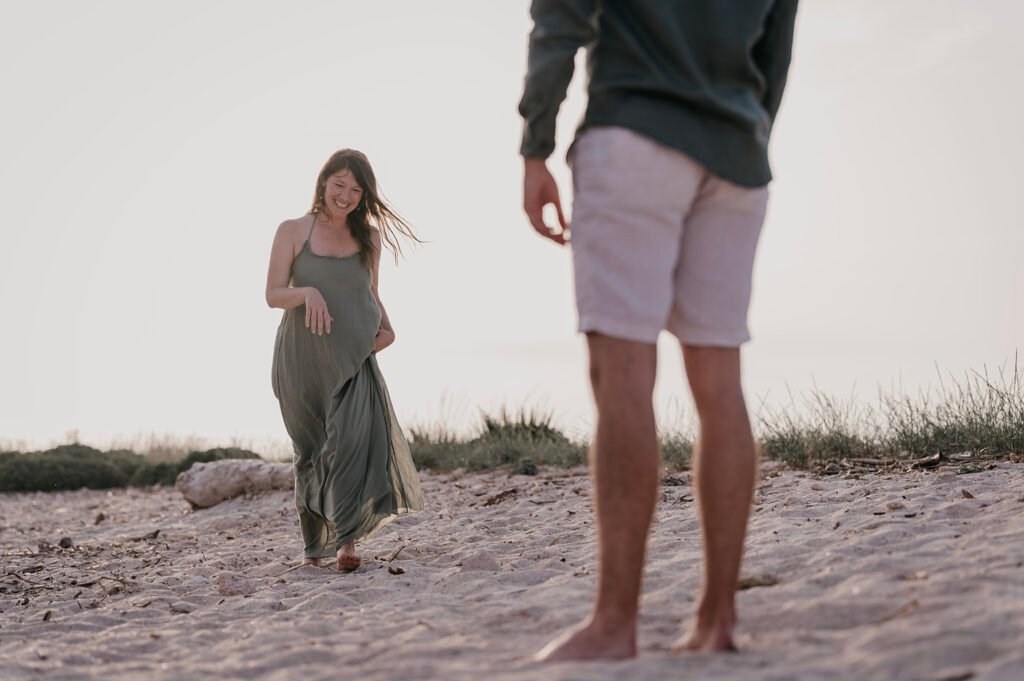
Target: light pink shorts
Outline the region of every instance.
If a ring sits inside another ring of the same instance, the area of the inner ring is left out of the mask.
[[[685,155],[624,128],[602,127],[585,130],[570,152],[574,191],[571,237],[580,331],[654,344],[661,330],[668,330],[686,345],[737,347],[750,339],[747,324],[754,256],[766,210],[768,187],[744,188],[715,177]]]

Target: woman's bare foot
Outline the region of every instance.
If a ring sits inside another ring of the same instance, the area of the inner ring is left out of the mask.
[[[320,558],[316,557],[307,557],[302,560],[302,565],[309,565],[317,567],[320,567]]]
[[[340,572],[352,572],[359,568],[361,564],[361,558],[355,552],[355,546],[354,542],[350,542],[342,546],[337,553],[337,567]]]
[[[533,657],[536,661],[547,662],[557,662],[575,660],[617,660],[636,657],[636,644],[635,623],[603,625],[593,619],[565,632],[553,640]]]

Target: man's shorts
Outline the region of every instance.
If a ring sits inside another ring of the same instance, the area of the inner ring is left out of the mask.
[[[574,191],[571,237],[580,331],[654,344],[661,330],[666,329],[686,345],[738,347],[750,338],[747,323],[754,256],[767,206],[768,187],[744,188],[714,176],[684,154],[622,127],[598,127],[584,131],[570,152]]]

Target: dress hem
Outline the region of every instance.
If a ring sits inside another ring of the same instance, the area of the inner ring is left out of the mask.
[[[367,538],[400,517],[414,514],[422,512],[423,508],[400,507],[388,515],[380,519],[372,528],[361,535],[357,535],[338,542],[337,547],[333,552],[310,553],[304,551],[303,558],[333,558],[343,545],[349,541],[360,541]]]

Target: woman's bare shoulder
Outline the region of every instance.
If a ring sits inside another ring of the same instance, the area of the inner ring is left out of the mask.
[[[313,216],[309,214],[305,214],[298,217],[286,219],[278,225],[280,230],[297,231],[308,230],[312,223]]]
[[[311,216],[307,214],[296,218],[287,219],[280,223],[277,229],[277,235],[288,239],[293,242],[300,239],[304,241],[312,223]]]

